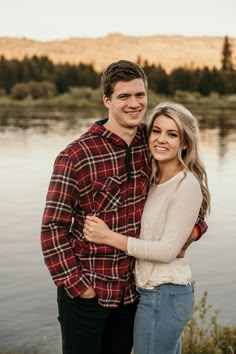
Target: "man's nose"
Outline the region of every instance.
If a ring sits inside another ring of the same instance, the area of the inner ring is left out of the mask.
[[[139,106],[139,102],[137,98],[134,96],[130,96],[129,101],[129,106],[131,107],[135,107]]]

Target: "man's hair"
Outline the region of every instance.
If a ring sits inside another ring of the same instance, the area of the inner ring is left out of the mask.
[[[115,84],[120,81],[130,81],[136,79],[142,79],[144,83],[145,87],[146,90],[147,88],[147,78],[143,70],[139,65],[127,60],[120,60],[109,65],[104,71],[102,75],[101,81],[101,85],[102,91],[105,96],[110,98],[113,92]]]

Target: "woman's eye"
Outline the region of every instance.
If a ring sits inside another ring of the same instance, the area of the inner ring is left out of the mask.
[[[177,134],[173,133],[170,133],[169,136],[173,137],[177,137]]]

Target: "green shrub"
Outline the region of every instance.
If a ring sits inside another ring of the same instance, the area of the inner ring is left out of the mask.
[[[47,81],[35,82],[37,81],[28,81],[30,82],[22,83],[18,83],[13,86],[10,92],[11,99],[12,98],[18,100],[23,100],[26,98],[30,97],[33,99],[47,98],[51,98],[55,96],[57,92],[56,91],[56,87],[54,83]]]
[[[216,310],[213,314],[208,313],[211,309],[211,305],[207,305],[207,292],[205,291],[201,299],[194,309],[194,313],[192,318],[184,330],[182,337],[182,353],[185,354],[233,354],[236,349],[236,327],[220,326],[217,322],[217,317],[220,310]]]
[[[30,94],[29,85],[26,83],[17,83],[11,88],[10,95],[12,99],[18,100],[22,100],[29,96]]]
[[[47,81],[35,82],[37,81],[31,81],[27,84],[29,85],[30,94],[33,99],[46,98],[51,98],[55,96],[56,94],[56,87],[54,83]]]

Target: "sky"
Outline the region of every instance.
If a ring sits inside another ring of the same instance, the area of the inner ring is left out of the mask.
[[[146,36],[158,34],[196,36],[223,36],[236,37],[236,0],[0,0],[0,37],[24,37],[44,41],[77,37],[102,37],[112,33],[118,33],[135,36]]]

